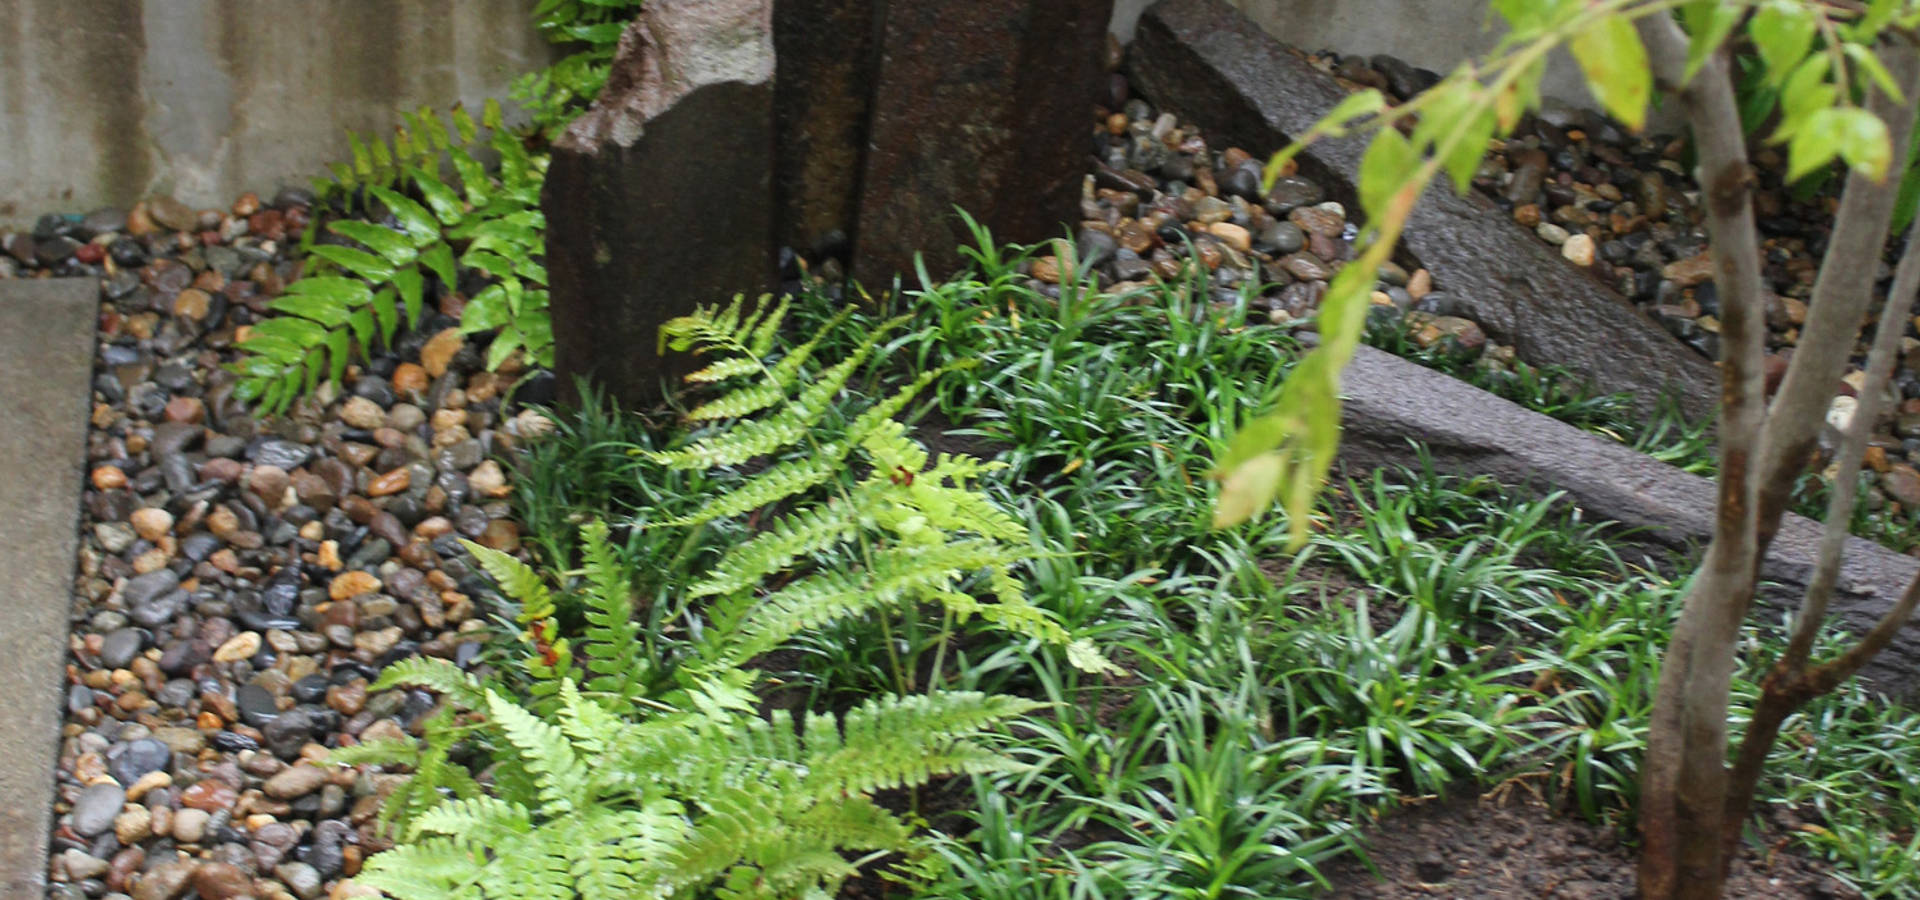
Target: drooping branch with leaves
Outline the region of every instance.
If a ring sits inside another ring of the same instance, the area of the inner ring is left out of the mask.
[[[1906,159],[1920,93],[1920,5],[1907,0],[1493,0],[1511,30],[1486,60],[1464,63],[1429,91],[1396,106],[1374,91],[1356,93],[1272,162],[1269,176],[1313,140],[1374,128],[1358,174],[1357,192],[1367,220],[1364,250],[1332,282],[1319,315],[1320,344],[1278,390],[1272,411],[1246,422],[1217,463],[1222,487],[1215,524],[1234,525],[1281,501],[1298,540],[1304,539],[1317,493],[1338,447],[1340,374],[1358,343],[1369,291],[1421,194],[1445,171],[1464,193],[1490,138],[1508,134],[1537,106],[1547,54],[1564,45],[1581,65],[1595,97],[1622,123],[1640,128],[1656,84],[1677,94],[1691,130],[1722,315],[1720,462],[1715,529],[1664,657],[1642,771],[1640,888],[1648,900],[1719,897],[1755,797],[1764,762],[1787,716],[1856,673],[1910,619],[1920,596],[1916,582],[1852,648],[1825,662],[1810,658],[1838,573],[1855,493],[1835,489],[1813,578],[1784,653],[1769,670],[1757,708],[1730,766],[1728,708],[1740,634],[1756,595],[1759,568],[1817,440],[1873,298],[1874,278],[1891,232],[1899,184],[1891,163]],[[1751,197],[1753,185],[1730,57],[1736,39],[1754,48],[1779,106],[1766,141],[1786,146],[1790,179],[1844,164],[1845,190],[1809,306],[1809,321],[1771,405],[1762,384],[1765,299]],[[1873,348],[1835,467],[1834,484],[1853,485],[1891,379],[1893,362],[1920,279],[1920,262],[1910,242],[1876,327]]]

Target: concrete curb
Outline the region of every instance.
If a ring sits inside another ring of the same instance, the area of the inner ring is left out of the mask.
[[[1531,411],[1451,377],[1363,345],[1342,375],[1346,417],[1340,457],[1352,467],[1415,463],[1414,440],[1426,446],[1438,470],[1454,474],[1489,475],[1506,484],[1564,490],[1592,518],[1644,529],[1646,541],[1681,551],[1703,546],[1712,537],[1715,483],[1661,463],[1616,442]],[[1920,573],[1920,561],[1868,540],[1851,538],[1830,614],[1841,628],[1858,634],[1870,628]],[[1789,514],[1761,571],[1768,583],[1760,597],[1768,621],[1797,606],[1813,568],[1822,527],[1818,522]],[[1905,696],[1920,692],[1920,621],[1910,621],[1890,646],[1862,672],[1880,690]]]
[[[7,573],[8,589],[0,603],[0,630],[6,650],[0,657],[0,794],[0,897],[39,898],[44,891],[59,730],[84,461],[98,288],[93,279],[0,280],[0,393],[0,496],[0,572]]]

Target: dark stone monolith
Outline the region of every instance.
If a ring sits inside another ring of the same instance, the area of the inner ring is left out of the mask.
[[[1530,364],[1570,368],[1603,392],[1632,391],[1641,410],[1651,412],[1664,392],[1671,392],[1696,421],[1713,415],[1717,401],[1717,374],[1711,362],[1685,347],[1623,297],[1576,268],[1478,194],[1459,196],[1447,185],[1430,188],[1412,214],[1401,246],[1412,262],[1429,269],[1459,315],[1471,319]],[[1251,150],[1277,150],[1307,130],[1349,94],[1348,90],[1294,49],[1273,38],[1223,0],[1159,0],[1143,14],[1128,59],[1133,86],[1158,105],[1204,125],[1211,134]],[[1336,189],[1336,198],[1353,208],[1352,184],[1367,137],[1319,141],[1298,157],[1304,173]]]
[[[775,122],[778,139],[774,179],[778,238],[781,244],[813,257],[846,256],[855,227],[861,171],[876,77],[881,0],[776,0],[773,13],[776,55]]]
[[[854,275],[872,289],[887,285],[895,273],[912,273],[914,252],[925,252],[930,273],[937,278],[957,267],[957,246],[970,241],[954,209],[961,207],[990,227],[999,241],[1031,242],[1063,235],[1063,223],[1076,220],[1078,191],[1090,146],[1088,112],[1102,96],[1106,28],[1111,18],[1112,0],[971,0],[967,2],[893,2],[886,9],[854,243]]]
[[[598,101],[557,140],[541,203],[549,224],[547,252],[557,371],[566,390],[583,374],[628,406],[655,399],[695,362],[687,354],[658,353],[658,325],[701,304],[723,303],[739,293],[757,295],[774,285],[772,172],[774,54],[770,0],[651,0],[621,40],[607,87]]]

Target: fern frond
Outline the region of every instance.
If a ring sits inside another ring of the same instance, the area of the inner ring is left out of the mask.
[[[444,900],[448,898],[478,898],[482,896],[477,885],[486,872],[484,860],[448,838],[434,838],[397,846],[369,857],[354,880],[356,884],[376,889],[398,900]]]
[[[902,598],[945,590],[959,575],[995,565],[1004,565],[1025,557],[1021,550],[987,540],[965,539],[938,544],[895,547],[875,553],[871,570],[848,572],[826,572],[803,578],[761,599],[733,628],[713,637],[707,645],[713,653],[708,665],[734,666],[775,648],[799,632],[902,602]]]
[[[612,549],[605,522],[592,519],[581,526],[581,542],[587,588],[583,613],[587,623],[583,653],[588,674],[587,689],[604,695],[610,711],[622,714],[628,712],[634,699],[641,695],[650,666],[642,654],[643,647],[634,616],[631,581]]]
[[[402,685],[427,688],[449,699],[457,706],[464,709],[485,709],[485,700],[482,686],[478,680],[449,660],[425,656],[414,656],[395,661],[387,666],[369,689],[373,692],[384,691]]]
[[[685,376],[684,380],[695,383],[715,383],[732,378],[756,373],[761,370],[761,364],[753,357],[735,357],[719,361]]]
[[[676,451],[654,452],[647,454],[654,461],[675,469],[705,469],[738,464],[800,442],[831,409],[831,403],[854,373],[868,359],[881,337],[905,319],[895,318],[875,329],[845,359],[823,371],[773,416],[740,423],[724,433],[703,438],[688,447]]]
[[[741,485],[715,497],[693,513],[659,524],[680,527],[701,524],[745,513],[791,497],[826,483],[845,469],[843,463],[850,449],[846,444],[838,442],[821,447],[820,452],[798,459],[783,461],[748,479]]]
[[[881,496],[876,486],[868,485],[853,490],[847,497],[834,499],[778,519],[766,530],[727,551],[703,579],[687,590],[690,599],[729,595],[759,583],[771,575],[785,571],[799,558],[825,549],[851,537],[863,518],[872,514]]]
[[[845,715],[836,734],[831,723],[815,721],[826,717],[810,716],[807,729],[808,751],[805,791],[821,800],[847,794],[862,794],[878,789],[919,784],[937,775],[1016,770],[1020,764],[965,739],[987,727],[1025,714],[1044,705],[1021,698],[970,692],[944,692],[927,695],[884,696],[870,699]]]
[[[495,582],[507,597],[522,607],[521,622],[547,618],[553,614],[554,606],[550,592],[539,574],[524,563],[509,554],[464,539],[461,543]]]
[[[491,719],[516,749],[524,766],[537,780],[543,815],[558,815],[577,808],[585,778],[580,762],[566,736],[560,728],[542,719],[518,704],[490,690],[486,692],[487,708]]]
[[[416,839],[424,835],[447,835],[468,846],[483,850],[523,834],[532,828],[532,813],[523,806],[497,798],[482,796],[473,798],[448,801],[414,819],[407,830],[409,837]]]

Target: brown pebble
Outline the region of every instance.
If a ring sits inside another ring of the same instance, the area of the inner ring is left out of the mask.
[[[415,396],[424,394],[430,386],[429,376],[423,367],[414,363],[403,363],[396,367],[391,379],[393,388],[400,393]]]
[[[222,781],[210,778],[198,782],[186,788],[180,795],[180,805],[190,808],[198,809],[208,812],[217,812],[231,809],[238,799],[238,792],[231,786]]]
[[[127,480],[124,470],[115,466],[100,466],[93,470],[90,477],[92,484],[100,490],[116,490],[126,486]]]
[[[337,602],[379,590],[381,583],[380,579],[371,573],[358,570],[352,570],[336,576],[329,584],[329,597]]]
[[[420,351],[420,363],[429,376],[436,378],[444,374],[448,369],[452,359],[464,344],[465,337],[457,326],[442,330],[427,341]]]
[[[198,424],[204,419],[205,409],[203,401],[196,397],[183,397],[174,398],[167,403],[164,409],[164,416],[167,421],[188,424]]]
[[[204,320],[209,314],[211,299],[207,292],[194,288],[190,288],[181,291],[174,301],[172,311],[175,316],[196,321]]]
[[[399,467],[377,477],[368,485],[367,492],[370,496],[378,497],[392,495],[406,490],[411,484],[410,470],[406,467]]]

